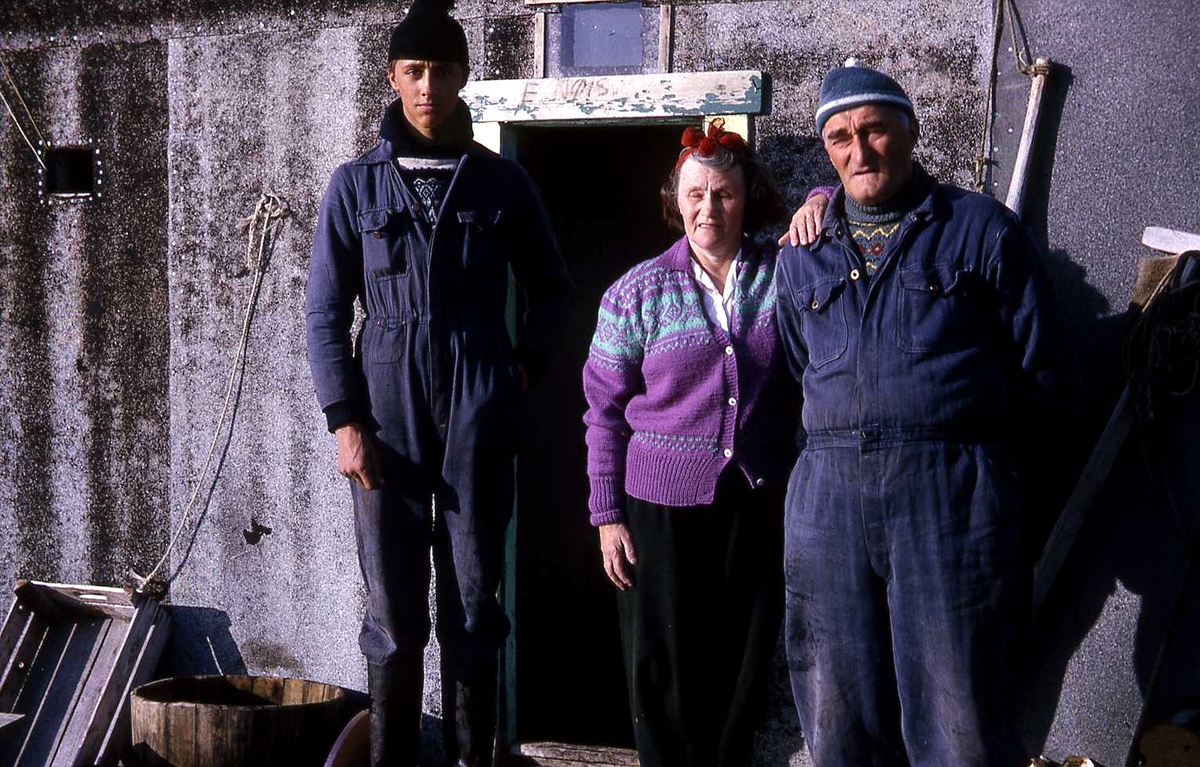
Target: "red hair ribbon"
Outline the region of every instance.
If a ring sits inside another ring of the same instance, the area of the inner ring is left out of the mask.
[[[736,156],[740,156],[745,152],[746,144],[740,134],[724,131],[724,118],[715,118],[709,124],[706,134],[694,126],[687,127],[682,134],[681,143],[683,147],[676,164],[676,170],[695,152],[702,157],[710,157],[717,151],[718,147],[722,147]]]

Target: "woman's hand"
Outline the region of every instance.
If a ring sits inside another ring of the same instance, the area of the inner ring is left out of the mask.
[[[622,591],[632,587],[634,583],[633,565],[637,564],[637,556],[628,526],[622,522],[600,525],[599,530],[600,544],[606,573],[615,586]]]
[[[824,214],[829,202],[829,198],[821,194],[816,194],[811,197],[796,211],[791,220],[788,231],[778,239],[778,243],[781,247],[790,242],[793,247],[800,245],[808,246],[815,242],[819,233]]]

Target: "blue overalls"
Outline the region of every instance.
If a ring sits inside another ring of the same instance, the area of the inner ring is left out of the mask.
[[[1018,493],[1012,450],[1052,442],[1070,409],[1075,381],[1071,355],[1035,245],[1013,215],[990,198],[937,184],[918,168],[928,191],[892,237],[877,273],[870,278],[839,215],[845,193],[839,188],[827,212],[820,237],[810,249],[786,247],[778,262],[779,331],[794,375],[803,387],[803,422],[808,440],[790,478],[785,519],[786,639],[791,680],[801,724],[815,764],[825,767],[875,765],[1015,765],[1027,763],[1009,714],[1013,627],[1020,600],[1018,570]]]
[[[311,261],[306,305],[309,358],[320,406],[348,402],[375,436],[383,463],[384,486],[371,492],[353,485],[360,564],[367,589],[367,606],[359,645],[370,663],[386,666],[398,658],[418,664],[429,637],[429,548],[432,544],[438,575],[437,633],[443,648],[443,671],[465,680],[491,665],[510,626],[495,596],[502,568],[504,532],[511,514],[518,396],[522,385],[519,363],[535,376],[563,337],[574,291],[537,191],[522,168],[473,143],[461,156],[434,227],[424,223],[419,202],[392,163],[406,137],[397,126],[398,101],[387,112],[378,147],[336,170],[321,205]],[[509,266],[527,299],[514,350],[506,328],[505,312]],[[356,297],[365,314],[355,356],[350,335]]]

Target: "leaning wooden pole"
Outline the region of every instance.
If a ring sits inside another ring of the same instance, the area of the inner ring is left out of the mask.
[[[1005,204],[1011,210],[1019,216],[1022,214],[1030,163],[1041,113],[1044,92],[1051,65],[1050,59],[1044,58],[1037,58],[1034,64],[1029,99],[1019,146]]]

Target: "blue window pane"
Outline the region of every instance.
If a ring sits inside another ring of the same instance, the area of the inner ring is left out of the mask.
[[[564,64],[573,68],[640,68],[643,62],[643,10],[640,2],[589,6],[568,5],[563,7],[564,37]]]

